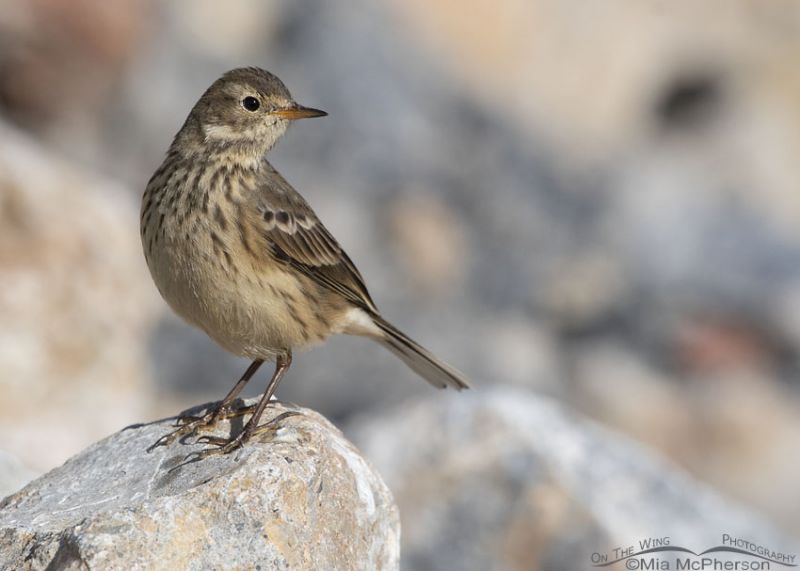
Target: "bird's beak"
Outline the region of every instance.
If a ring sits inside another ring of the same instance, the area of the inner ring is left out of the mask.
[[[270,112],[270,115],[276,116],[284,119],[293,120],[326,116],[326,112],[317,109],[305,107],[298,104],[294,104],[289,107]]]

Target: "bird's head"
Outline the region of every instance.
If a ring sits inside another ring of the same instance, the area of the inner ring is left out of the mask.
[[[210,86],[192,109],[184,129],[190,129],[200,136],[205,145],[226,147],[234,146],[243,152],[252,152],[260,156],[267,152],[285,132],[290,122],[298,119],[325,116],[326,112],[302,106],[295,102],[285,85],[274,75],[259,68],[250,67],[234,69],[226,73]]]

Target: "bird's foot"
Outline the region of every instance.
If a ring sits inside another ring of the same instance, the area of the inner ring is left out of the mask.
[[[221,404],[211,408],[212,409],[200,416],[183,415],[178,417],[176,423],[178,427],[160,438],[147,449],[148,453],[158,447],[168,445],[181,437],[192,435],[199,430],[203,429],[212,428],[220,421],[241,416],[252,413],[255,409],[255,405],[242,407],[233,409],[229,406],[222,406]]]
[[[210,456],[227,454],[241,447],[253,437],[260,434],[268,433],[275,434],[280,427],[280,422],[292,416],[300,416],[302,413],[295,411],[286,411],[267,422],[261,425],[256,426],[248,423],[242,431],[234,437],[230,438],[219,437],[208,435],[200,436],[194,443],[208,444],[212,446],[192,453],[185,458],[184,463],[194,462],[199,461]]]
[[[220,403],[201,416],[187,415],[180,415],[176,421],[176,425],[181,426],[192,425],[198,427],[213,427],[221,420],[225,420],[250,414],[255,411],[256,405],[250,405],[237,408],[233,408],[229,405],[223,407]]]

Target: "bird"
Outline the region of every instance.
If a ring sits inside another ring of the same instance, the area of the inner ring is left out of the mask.
[[[254,435],[270,429],[288,413],[259,426],[262,414],[292,362],[293,351],[318,344],[338,333],[371,338],[398,357],[417,374],[437,388],[467,389],[469,384],[463,373],[441,360],[390,323],[380,313],[354,263],[307,202],[268,161],[266,156],[295,120],[326,116],[326,112],[297,104],[280,78],[257,66],[229,70],[211,84],[195,104],[144,191],[140,215],[140,233],[147,266],[160,295],[179,317],[203,331],[228,352],[253,361],[223,400],[209,408],[205,414],[178,418],[178,428],[158,439],[149,449],[171,443],[177,438],[211,428],[221,420],[251,413],[241,432],[228,438],[201,436],[196,441],[210,445],[195,455],[197,459],[239,449]],[[275,361],[275,369],[263,395],[255,406],[234,409],[235,399],[265,361]]]

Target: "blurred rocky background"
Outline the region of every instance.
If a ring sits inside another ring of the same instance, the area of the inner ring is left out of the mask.
[[[472,377],[477,391],[509,390],[556,399],[569,409],[628,435],[795,537],[800,535],[800,149],[800,7],[796,0],[645,0],[491,0],[277,1],[1,0],[0,20],[0,446],[36,473],[49,470],[97,438],[130,423],[151,419],[222,396],[247,366],[171,315],[151,284],[138,244],[138,201],[147,180],[197,97],[223,70],[256,64],[281,76],[299,102],[329,111],[329,117],[296,125],[271,155],[274,165],[306,196],[358,265],[386,316]],[[316,409],[357,436],[437,396],[386,352],[366,341],[342,337],[298,357],[278,397]],[[387,462],[380,471],[393,486],[408,468]],[[483,479],[485,489],[514,494],[507,479]],[[424,558],[407,563],[410,569],[441,569]],[[427,432],[410,430],[405,445],[412,449]],[[414,510],[395,489],[402,517]],[[435,468],[440,456],[432,452],[422,464]],[[515,559],[502,569],[534,568]]]

